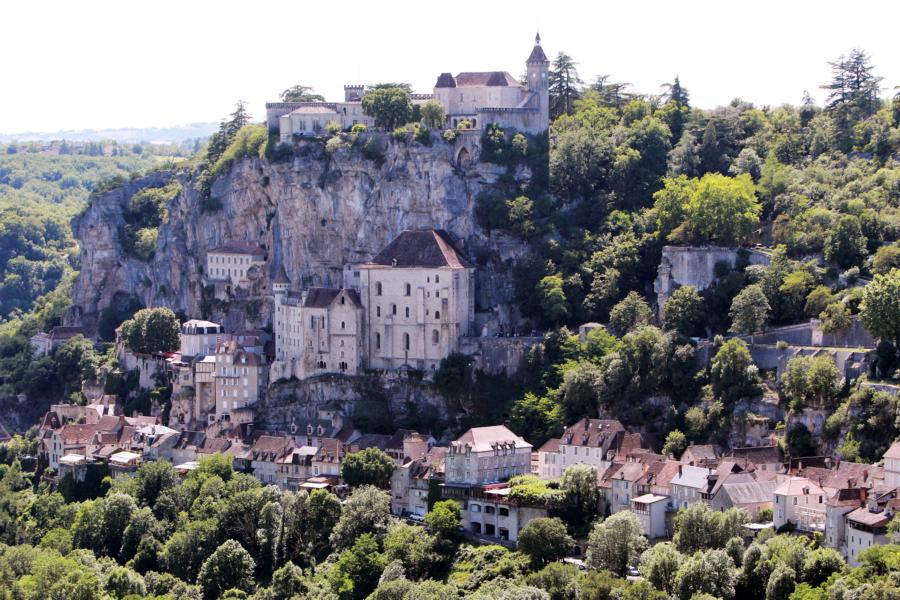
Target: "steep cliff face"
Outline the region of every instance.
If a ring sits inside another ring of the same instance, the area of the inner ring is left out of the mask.
[[[264,326],[270,322],[272,303],[267,296],[268,282],[282,263],[296,287],[340,285],[344,267],[369,259],[402,230],[410,228],[443,227],[458,236],[471,256],[491,254],[494,259],[478,266],[476,303],[486,319],[485,309],[505,321],[516,318],[508,305],[511,287],[508,275],[509,262],[524,251],[523,245],[495,233],[488,239],[476,226],[473,215],[474,200],[479,191],[495,182],[503,169],[486,163],[456,164],[456,147],[437,140],[431,148],[416,144],[390,143],[381,165],[347,149],[330,156],[317,146],[311,146],[289,162],[274,163],[259,159],[244,159],[213,183],[211,196],[221,202],[221,209],[203,213],[195,186],[198,172],[158,173],[96,198],[86,212],[73,221],[73,229],[81,245],[81,273],[74,285],[72,311],[68,320],[93,330],[103,309],[134,294],[146,306],[166,306],[190,316],[200,316],[206,307],[207,316],[224,321],[227,327]],[[259,242],[269,251],[266,268],[257,286],[257,296],[226,304],[203,302],[203,273],[207,249],[235,240]],[[119,229],[123,223],[123,209],[132,195],[143,187],[160,186],[170,177],[176,177],[183,189],[168,205],[168,220],[160,226],[155,256],[148,262],[126,256],[119,242]]]

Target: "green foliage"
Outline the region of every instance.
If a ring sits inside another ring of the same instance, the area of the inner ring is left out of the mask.
[[[679,510],[675,518],[675,534],[673,542],[679,551],[685,554],[693,554],[700,550],[724,548],[730,538],[741,535],[743,525],[749,521],[749,515],[743,509],[733,508],[723,512],[718,512],[710,509],[708,505],[699,502],[690,505],[686,508]]]
[[[695,554],[683,562],[676,573],[674,588],[674,595],[680,600],[689,600],[708,593],[710,597],[728,599],[733,597],[735,593],[736,572],[731,558],[722,550],[706,550]]]
[[[376,126],[384,130],[391,131],[398,127],[409,123],[412,117],[413,107],[409,91],[401,87],[378,87],[363,96],[362,107],[365,114],[375,119]]]
[[[619,335],[623,335],[645,325],[649,324],[652,313],[646,301],[636,292],[632,291],[620,302],[614,306],[610,313],[610,326],[614,332]]]
[[[444,500],[435,503],[425,517],[425,523],[428,525],[429,531],[439,538],[449,539],[455,536],[460,525],[461,519],[461,513],[459,504],[452,500]]]
[[[390,517],[390,498],[388,494],[371,486],[363,486],[354,490],[343,506],[339,518],[332,531],[330,539],[331,545],[338,549],[348,548],[363,534],[370,533],[379,538],[386,532]]]
[[[761,208],[756,198],[754,185],[749,175],[742,175],[732,178],[715,173],[706,175],[698,180],[688,180],[683,177],[666,183],[665,187],[654,195],[660,230],[669,240],[680,242],[711,243],[728,246],[744,242],[758,224]]]
[[[531,557],[534,564],[544,566],[550,562],[560,560],[569,554],[574,546],[574,541],[567,533],[565,524],[559,518],[537,518],[531,520],[519,533],[517,539],[517,550]]]
[[[740,399],[754,396],[760,393],[758,370],[753,363],[747,344],[740,339],[732,338],[725,342],[719,349],[710,364],[710,382],[714,396],[732,404]]]
[[[764,328],[769,317],[770,308],[768,300],[760,284],[752,284],[740,291],[733,299],[729,316],[733,322],[729,331],[752,334],[759,332]]]
[[[443,104],[435,100],[430,100],[424,103],[421,108],[422,118],[426,126],[435,129],[440,128],[444,123],[446,116],[446,112]]]
[[[690,337],[700,333],[705,319],[703,300],[694,286],[686,285],[675,290],[666,302],[664,312],[666,329],[673,330],[684,336]]]
[[[687,447],[687,439],[683,432],[676,430],[671,431],[667,436],[661,452],[665,455],[670,455],[677,459]]]
[[[151,308],[138,310],[132,318],[122,324],[121,335],[126,346],[134,352],[147,354],[174,351],[180,346],[180,323],[174,313],[169,308]]]
[[[544,508],[554,508],[560,506],[565,501],[566,493],[553,483],[530,474],[515,476],[509,480],[510,488],[509,499],[524,506]]]
[[[859,219],[854,215],[842,215],[837,220],[827,236],[824,249],[824,255],[827,260],[832,261],[844,268],[861,265],[867,254],[866,244],[867,240],[863,232]]]
[[[260,158],[265,157],[268,140],[268,133],[265,124],[246,124],[237,130],[223,151],[212,164],[211,173],[213,177],[227,173],[238,160],[245,158]]]
[[[597,569],[605,569],[621,576],[625,574],[628,566],[636,564],[638,558],[647,546],[647,540],[642,534],[642,526],[637,516],[628,511],[622,511],[614,514],[602,522],[595,524],[590,533],[588,540],[586,561],[589,567]]]
[[[806,407],[822,408],[831,409],[841,390],[841,375],[833,360],[828,356],[818,356],[814,357],[798,356],[790,360],[781,381],[781,391],[790,404],[792,410],[799,411]]]
[[[664,542],[653,546],[642,554],[640,561],[640,571],[653,587],[670,594],[674,591],[676,575],[685,558],[671,542]]]
[[[380,449],[373,447],[354,453],[348,454],[341,463],[341,478],[352,487],[367,485],[383,488],[387,488],[395,466],[394,460]]]
[[[203,564],[198,575],[197,581],[202,590],[205,600],[215,600],[221,597],[223,592],[234,588],[247,592],[253,591],[254,585],[252,576],[255,565],[253,560],[249,553],[236,540],[227,540],[215,550]]]
[[[876,275],[871,283],[865,288],[862,302],[860,306],[860,318],[864,326],[875,338],[892,343],[896,347],[900,346],[900,269],[894,269],[883,275]]]

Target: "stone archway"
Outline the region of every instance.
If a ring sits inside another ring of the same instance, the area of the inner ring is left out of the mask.
[[[471,163],[471,155],[468,149],[464,146],[457,152],[456,159],[456,163],[458,167],[468,167]]]

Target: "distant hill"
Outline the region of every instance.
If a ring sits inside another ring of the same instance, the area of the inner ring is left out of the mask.
[[[179,143],[188,139],[205,138],[209,136],[218,129],[218,123],[194,123],[183,125],[167,127],[106,129],[102,130],[69,130],[50,132],[25,132],[10,134],[0,133],[0,143],[6,143],[14,141],[41,141],[46,142],[63,139],[73,141],[90,141],[113,140],[126,143],[149,142]]]

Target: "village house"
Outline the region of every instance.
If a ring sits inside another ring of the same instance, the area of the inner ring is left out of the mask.
[[[63,326],[56,326],[51,329],[49,333],[43,332],[38,332],[30,338],[30,342],[35,354],[39,356],[48,354],[71,339],[79,335],[84,336],[85,334],[83,327]]]
[[[883,457],[884,463],[884,483],[887,488],[896,488],[900,487],[900,441],[895,441],[885,453]]]
[[[649,539],[656,539],[669,536],[669,530],[667,519],[669,496],[648,493],[632,499],[630,508],[632,513],[637,516],[641,523],[643,534]]]
[[[715,510],[724,511],[733,508],[739,508],[748,512],[752,521],[758,522],[761,509],[773,509],[773,493],[776,487],[775,480],[757,481],[751,474],[741,473],[728,477],[709,501],[710,507]]]
[[[286,436],[260,435],[250,448],[247,455],[254,477],[262,483],[270,485],[283,485],[283,478],[280,461],[293,450],[294,446],[293,440]]]
[[[424,517],[430,508],[430,500],[437,495],[438,490],[437,486],[444,481],[444,461],[448,448],[444,446],[434,446],[429,449],[425,455],[414,459],[409,459],[394,470],[391,479],[391,507],[392,513],[399,516],[408,515],[414,515],[418,517]]]
[[[550,480],[559,478],[562,474],[562,456],[560,452],[561,439],[557,438],[551,438],[540,447],[535,453],[537,455],[533,465],[532,473],[540,478]]]
[[[824,531],[825,523],[826,493],[818,485],[806,478],[798,477],[788,477],[773,490],[774,500],[774,526],[778,529],[790,523],[799,531]]]
[[[709,443],[704,445],[690,445],[685,449],[680,458],[680,462],[686,465],[700,467],[713,468],[717,466],[721,456],[721,450],[716,446]]]
[[[250,341],[247,346],[241,345],[235,339],[219,342],[216,348],[215,359],[215,369],[216,419],[237,423],[252,422],[254,406],[264,394],[268,383],[268,367],[258,348],[254,348],[256,341]]]
[[[567,427],[557,442],[551,441],[538,450],[538,476],[547,479],[558,478],[570,466],[577,464],[585,464],[594,467],[600,475],[612,464],[616,457],[625,455],[645,446],[641,433],[629,433],[619,421],[614,420],[583,418],[574,424]]]
[[[708,482],[707,478],[710,472],[708,468],[697,467],[683,464],[680,467],[676,476],[671,480],[670,485],[673,506],[676,510],[686,508],[692,504],[703,501],[702,493],[707,489]]]
[[[140,466],[142,462],[142,455],[136,452],[124,451],[119,451],[109,456],[108,465],[112,479],[133,475]]]
[[[875,545],[881,545],[889,543],[887,526],[895,515],[900,509],[900,501],[896,488],[889,491],[864,497],[863,505],[847,514],[845,518],[845,525],[843,554],[850,566],[859,566],[859,553]]]

